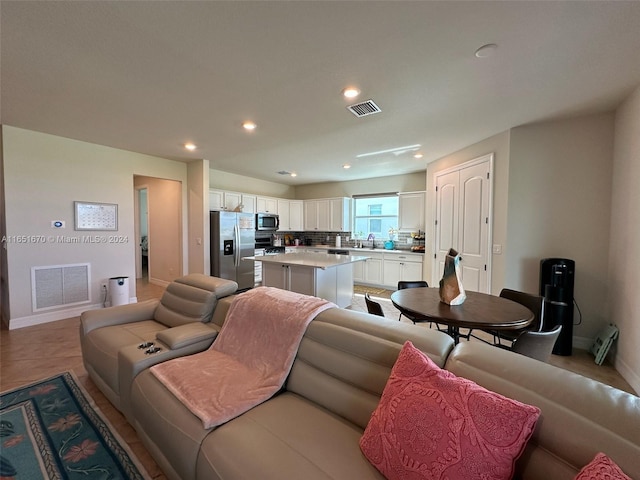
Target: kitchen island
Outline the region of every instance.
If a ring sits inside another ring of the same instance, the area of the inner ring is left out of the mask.
[[[284,254],[255,257],[255,261],[262,261],[262,285],[279,288],[322,298],[332,302],[343,308],[351,305],[353,294],[353,266],[355,262],[365,261],[368,257],[359,255],[340,255],[321,253],[297,253],[293,254]]]

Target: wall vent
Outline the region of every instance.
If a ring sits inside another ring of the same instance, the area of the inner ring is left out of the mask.
[[[32,300],[33,312],[38,311],[90,302],[90,290],[89,286],[90,272],[90,263],[74,264],[50,266],[32,267],[31,271],[32,283]]]
[[[381,112],[381,108],[377,106],[373,100],[369,100],[353,105],[347,106],[347,109],[357,117],[361,117],[379,113]]]

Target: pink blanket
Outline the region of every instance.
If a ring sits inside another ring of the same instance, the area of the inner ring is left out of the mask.
[[[268,399],[281,388],[291,368],[300,342],[308,324],[320,312],[335,305],[325,300],[269,287],[258,287],[237,296],[230,308],[222,330],[209,350],[190,356],[178,358],[153,366],[151,371],[179,400],[201,419],[205,428],[212,428],[232,419]]]

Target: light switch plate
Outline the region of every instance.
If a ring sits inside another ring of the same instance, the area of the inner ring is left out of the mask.
[[[492,252],[495,254],[502,254],[502,245],[500,244],[493,244]]]

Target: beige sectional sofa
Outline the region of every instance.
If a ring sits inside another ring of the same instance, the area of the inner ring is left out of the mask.
[[[439,366],[495,392],[541,408],[541,414],[532,437],[516,465],[516,478],[527,480],[571,479],[599,452],[605,452],[632,478],[640,478],[640,398],[553,366],[478,342],[462,342],[454,348],[453,341],[444,333],[359,312],[335,308],[322,312],[310,323],[300,345],[291,371],[282,391],[267,401],[219,427],[206,430],[199,419],[160,383],[147,367],[155,361],[164,361],[163,353],[145,355],[143,368],[136,366],[137,358],[119,356],[127,366],[129,386],[120,382],[120,406],[155,460],[170,479],[226,480],[249,479],[379,479],[384,477],[364,458],[358,443],[384,389],[392,367],[405,341],[409,340]],[[213,332],[204,343],[210,344],[223,323],[234,296],[218,298],[210,321],[200,325]],[[98,370],[91,359],[84,358],[93,379]],[[87,312],[82,322],[92,323],[92,312]],[[105,382],[98,377],[96,383],[103,390]],[[111,314],[106,310],[100,313],[102,319]]]

